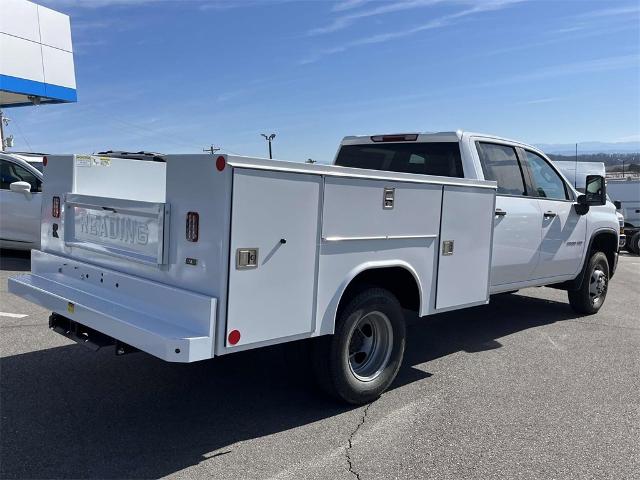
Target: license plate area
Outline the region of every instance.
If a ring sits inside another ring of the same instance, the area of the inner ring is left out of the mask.
[[[168,204],[74,194],[68,194],[65,199],[64,210],[64,235],[65,245],[89,250],[148,264],[162,265],[167,263],[168,249],[168,224],[170,211]]]

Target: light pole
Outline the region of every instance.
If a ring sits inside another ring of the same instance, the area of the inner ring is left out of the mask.
[[[273,133],[269,135],[265,134],[261,134],[261,136],[265,138],[266,141],[267,139],[269,151],[269,158],[272,159],[272,140],[274,139],[276,135]]]

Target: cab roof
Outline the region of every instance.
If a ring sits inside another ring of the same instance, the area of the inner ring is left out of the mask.
[[[495,135],[459,130],[455,131],[431,132],[418,132],[406,133],[347,136],[343,138],[340,145],[351,145],[400,142],[458,142],[464,137],[476,136],[514,144],[534,150],[543,153],[539,148],[519,141]]]

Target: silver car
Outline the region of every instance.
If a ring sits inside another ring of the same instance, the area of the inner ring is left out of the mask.
[[[6,248],[23,250],[38,249],[40,245],[40,239],[42,183],[43,179],[41,168],[43,159],[43,155],[19,155],[4,152],[0,154],[0,248]]]

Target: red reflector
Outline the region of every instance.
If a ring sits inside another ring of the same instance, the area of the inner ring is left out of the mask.
[[[224,157],[223,156],[219,156],[216,160],[216,167],[218,171],[223,171],[226,165],[226,161]]]
[[[52,200],[52,215],[55,219],[60,217],[60,197],[58,196],[54,196]]]
[[[411,141],[416,141],[418,137],[418,134],[395,134],[393,135],[379,135],[370,137],[373,142],[390,142]]]
[[[46,168],[48,161],[48,160],[46,156],[44,156],[43,159],[43,166],[45,166]]]
[[[198,242],[199,232],[199,214],[196,212],[188,212],[186,220],[186,237],[187,241],[194,242]]]
[[[228,336],[228,340],[229,344],[234,345],[238,343],[241,337],[240,331],[236,330],[232,330],[229,334]]]

